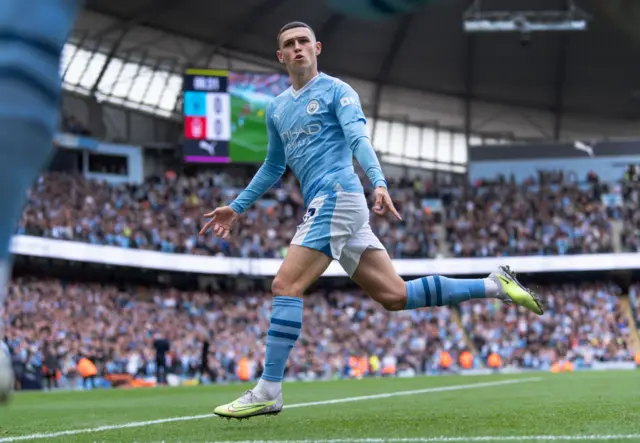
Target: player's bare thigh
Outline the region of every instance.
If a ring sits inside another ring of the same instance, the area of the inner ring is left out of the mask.
[[[392,311],[404,310],[406,303],[406,289],[404,280],[398,275],[386,250],[374,249],[368,249],[362,253],[357,269],[351,278],[374,300],[379,303],[386,309]]]
[[[320,251],[297,245],[290,245],[288,251],[282,264],[272,283],[272,291],[274,295],[288,296],[293,297],[302,297],[307,288],[321,276],[330,264],[332,259]]]

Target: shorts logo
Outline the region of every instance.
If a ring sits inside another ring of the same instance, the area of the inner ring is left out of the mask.
[[[313,99],[308,104],[306,108],[307,114],[312,115],[319,111],[320,106],[319,102],[317,100]]]
[[[316,208],[312,208],[314,207],[308,209],[308,210],[303,217],[303,225],[308,222],[308,220],[314,216],[316,212]]]

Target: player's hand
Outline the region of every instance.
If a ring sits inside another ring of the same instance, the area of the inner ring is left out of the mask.
[[[387,188],[383,187],[377,187],[374,192],[376,200],[373,209],[374,213],[381,215],[391,212],[398,220],[403,220],[399,214],[394,206],[393,202],[387,190]]]
[[[209,213],[204,214],[205,217],[212,217],[203,227],[200,231],[199,235],[204,235],[211,228],[217,237],[227,238],[238,216],[238,214],[229,206],[225,206],[216,209]]]

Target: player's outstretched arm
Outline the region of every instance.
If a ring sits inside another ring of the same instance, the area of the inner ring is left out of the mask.
[[[387,189],[387,184],[375,151],[369,139],[366,128],[366,119],[362,110],[358,95],[348,84],[342,84],[337,90],[334,99],[335,111],[351,150],[358,163],[362,168],[375,188],[376,201],[373,208],[374,212],[379,215],[384,215],[388,211],[401,221],[401,217],[395,208]]]
[[[203,215],[211,218],[200,231],[201,236],[212,227],[217,236],[227,237],[237,217],[245,211],[268,190],[269,190],[282,175],[286,168],[286,161],[283,144],[272,121],[272,108],[271,103],[267,108],[266,117],[268,140],[267,155],[265,160],[249,184],[229,206],[222,207]]]

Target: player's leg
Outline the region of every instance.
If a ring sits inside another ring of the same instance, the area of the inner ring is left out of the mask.
[[[79,0],[3,0],[0,15],[0,150],[3,158],[0,164],[0,202],[2,206],[0,213],[0,343],[4,335],[2,322],[6,286],[10,273],[10,240],[20,216],[27,189],[32,184],[51,151],[54,133],[58,123],[61,89],[59,70],[61,50],[74,23],[79,5]],[[6,363],[9,359],[0,356],[0,381],[12,370]],[[0,391],[0,404],[9,397]],[[4,346],[0,344],[0,352],[4,352]]]
[[[421,278],[405,282],[397,273],[387,252],[367,225],[352,239],[348,242],[343,251],[342,265],[354,281],[372,298],[388,310],[396,311],[457,304],[474,299],[497,298],[507,303],[516,303],[541,316],[542,310],[538,297],[519,283],[511,271],[505,267],[501,267],[486,278],[468,279],[458,279],[435,275]]]
[[[215,408],[214,412],[220,416],[231,418],[247,418],[253,416],[279,413],[283,406],[282,393],[282,382],[287,361],[291,351],[300,334],[302,326],[303,302],[302,297],[306,289],[322,275],[333,259],[322,252],[292,243],[272,285],[272,291],[274,295],[270,324],[266,341],[266,351],[263,374],[256,387],[244,393],[239,399]]]
[[[303,294],[311,284],[315,282],[324,272],[332,261],[331,257],[319,251],[294,244],[290,248],[282,265],[272,284],[272,292],[275,296],[274,300],[270,327],[267,337],[264,370],[257,388],[264,396],[272,398],[280,394],[282,381],[289,354],[300,334],[302,323]]]
[[[301,225],[299,225],[288,252],[272,284],[272,290],[275,296],[270,327],[267,337],[267,344],[264,373],[255,389],[248,391],[239,399],[229,404],[218,407],[214,412],[222,416],[237,418],[246,418],[251,416],[278,413],[282,407],[281,385],[285,367],[290,352],[299,336],[302,325],[303,292],[322,275],[333,259],[340,259],[343,248],[347,242],[367,220],[368,211],[364,194],[338,192],[319,196],[310,203]]]

